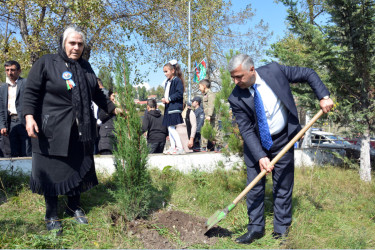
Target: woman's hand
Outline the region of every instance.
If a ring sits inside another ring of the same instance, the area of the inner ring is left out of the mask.
[[[37,124],[33,117],[33,115],[27,115],[25,116],[26,124],[26,129],[29,137],[33,138],[37,138],[37,136],[34,132],[39,133],[39,129]]]
[[[188,148],[192,148],[194,144],[194,138],[190,138],[190,139],[188,143]]]

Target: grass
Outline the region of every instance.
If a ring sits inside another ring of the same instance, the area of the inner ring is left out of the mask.
[[[266,186],[266,236],[250,245],[239,245],[234,243],[234,239],[244,233],[248,222],[246,205],[243,201],[218,225],[232,232],[232,237],[220,238],[214,246],[194,245],[195,248],[341,248],[353,248],[358,249],[375,248],[375,182],[365,183],[360,181],[357,170],[328,167],[301,168],[295,170],[295,184],[293,196],[293,222],[287,241],[280,246],[280,241],[272,239],[272,181],[269,177]],[[57,237],[46,231],[43,219],[45,210],[43,196],[32,194],[28,187],[28,176],[18,173],[9,174],[2,171],[0,175],[0,248],[7,248],[134,248],[142,248],[142,242],[127,230],[128,225],[122,216],[118,206],[109,191],[114,189],[113,180],[100,175],[100,185],[82,195],[82,204],[88,217],[90,224],[86,226],[77,224],[63,213],[66,200],[63,196],[59,198],[59,216],[63,219],[64,233],[62,237]],[[213,173],[206,173],[195,171],[186,175],[167,167],[163,171],[151,170],[155,189],[159,191],[158,207],[168,208],[207,218],[217,210],[225,207],[241,192],[245,185],[246,175],[244,170],[226,172],[220,169]],[[178,234],[161,227],[155,227],[158,233],[166,236],[179,244]]]

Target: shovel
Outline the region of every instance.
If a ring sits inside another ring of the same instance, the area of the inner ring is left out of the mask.
[[[225,218],[228,213],[234,209],[237,204],[266,174],[268,171],[264,170],[259,173],[251,183],[234,199],[232,203],[222,210],[216,211],[212,216],[207,219],[206,225],[207,231],[210,229],[220,221]],[[276,164],[281,157],[300,139],[303,135],[320,117],[324,113],[321,109],[298,134],[283,148],[269,164],[268,166],[272,166]]]

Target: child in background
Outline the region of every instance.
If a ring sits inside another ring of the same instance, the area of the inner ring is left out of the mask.
[[[211,84],[209,80],[205,79],[204,79],[199,82],[199,90],[202,92],[203,96],[203,106],[205,117],[205,122],[209,122],[214,129],[218,132],[219,131],[218,126],[216,119],[215,106],[215,101],[216,95],[211,89]],[[214,150],[215,145],[216,141],[210,141],[203,137],[202,136],[201,144],[202,150],[200,151],[210,151]]]
[[[155,99],[148,99],[147,102],[147,112],[144,116],[142,126],[142,133],[147,132],[147,142],[149,149],[149,154],[159,153],[163,153],[164,148],[166,141],[166,137],[168,136],[168,132],[167,127],[162,125],[163,120],[163,116],[159,110],[157,110],[157,104]]]
[[[180,137],[176,130],[176,125],[184,122],[181,115],[183,108],[183,100],[184,84],[182,72],[179,65],[176,60],[172,60],[163,66],[163,71],[166,77],[165,90],[164,98],[162,98],[162,101],[165,105],[165,109],[163,123],[164,126],[168,127],[169,137],[171,146],[170,149],[165,152],[165,154],[184,154],[185,152],[182,145]]]
[[[196,133],[197,124],[196,119],[194,112],[191,107],[191,103],[189,102],[185,105],[184,103],[184,109],[181,115],[183,119],[184,123],[176,125],[176,129],[179,134],[182,144],[184,151],[187,153],[193,152],[194,140]]]

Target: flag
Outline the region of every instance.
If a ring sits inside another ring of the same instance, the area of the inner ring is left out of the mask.
[[[200,72],[199,76],[199,80],[201,80],[205,79],[207,70],[206,68],[206,64],[204,60],[204,58],[200,64],[199,63]]]
[[[196,61],[195,63],[195,71],[197,72],[195,72],[193,81],[197,83],[199,82],[199,73]]]
[[[207,67],[204,58],[198,66],[196,62],[195,63],[195,70],[194,77],[193,81],[197,83],[201,80],[202,80],[206,77]]]

